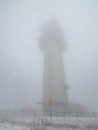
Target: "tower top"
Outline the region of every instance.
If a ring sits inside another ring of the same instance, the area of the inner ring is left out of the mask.
[[[49,48],[57,47],[61,50],[64,50],[65,48],[65,43],[64,38],[59,26],[58,22],[54,19],[53,19],[50,21],[45,25],[41,28],[42,35],[40,39],[39,38],[41,50],[42,48],[43,50]]]

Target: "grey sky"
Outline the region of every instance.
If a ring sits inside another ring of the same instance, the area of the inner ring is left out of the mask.
[[[65,39],[67,43],[67,49],[64,57],[66,80],[70,88],[69,93],[70,100],[75,102],[79,102],[89,107],[89,110],[98,111],[98,105],[97,101],[98,97],[98,51],[97,53],[98,47],[98,0],[41,0],[43,1],[37,0],[0,0],[0,109],[7,108],[21,108],[25,106],[33,106],[33,103],[39,102],[41,101],[42,93],[43,54],[39,48],[39,44],[37,40],[41,36],[40,27],[54,17],[58,19],[60,26],[64,34]]]

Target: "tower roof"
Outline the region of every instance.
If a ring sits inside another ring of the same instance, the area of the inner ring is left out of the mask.
[[[52,20],[48,22],[48,23],[43,26],[42,27],[41,29],[42,35],[39,40],[40,42],[40,47],[43,49],[55,46],[59,46],[59,48],[64,49],[65,45],[65,43],[62,31],[61,30],[57,21],[55,20],[57,19],[52,19]]]
[[[51,19],[53,20],[48,21],[46,24],[41,27],[42,34],[43,33],[48,33],[52,31],[61,31],[59,25],[58,21],[55,19]]]

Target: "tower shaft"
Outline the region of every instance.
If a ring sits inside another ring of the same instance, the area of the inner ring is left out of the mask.
[[[67,91],[66,89],[67,87],[65,83],[65,79],[64,68],[63,59],[62,52],[58,49],[60,48],[54,47],[56,48],[50,48],[52,49],[48,48],[44,53],[44,72],[43,87],[43,101],[46,105],[47,104],[49,99],[52,99],[53,103],[64,103],[68,102]]]

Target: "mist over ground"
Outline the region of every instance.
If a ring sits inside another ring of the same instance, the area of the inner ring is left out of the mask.
[[[87,106],[88,110],[98,112],[98,61],[98,1],[96,0],[52,0],[20,0],[0,0],[0,109],[11,109],[26,108],[31,107],[32,109],[34,103],[42,102],[42,90],[43,68],[43,54],[39,47],[39,42],[38,40],[41,35],[41,31],[40,28],[46,23],[55,17],[58,21],[62,31],[64,33],[64,37],[67,44],[66,51],[64,55],[65,73],[66,77],[66,81],[70,88],[68,91],[69,98],[71,102],[75,102],[80,103]]]

